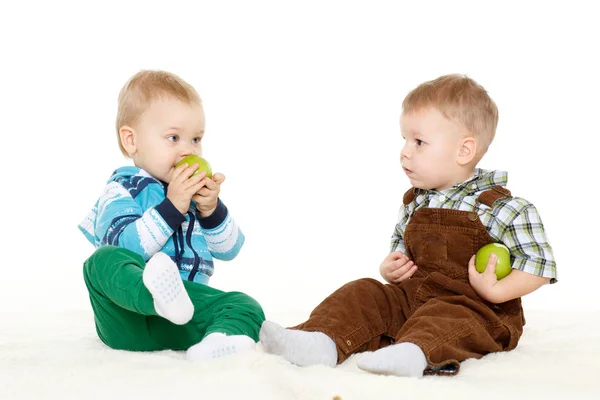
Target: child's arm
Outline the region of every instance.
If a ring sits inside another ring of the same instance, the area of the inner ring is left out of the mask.
[[[533,274],[513,269],[509,275],[498,281],[495,272],[496,260],[496,256],[492,255],[489,260],[486,269],[483,273],[479,273],[475,267],[475,255],[469,260],[469,278],[472,286],[479,296],[486,300],[496,304],[505,302],[528,294],[538,289],[549,282],[551,278],[534,275]]]
[[[209,250],[212,256],[217,259],[224,260],[230,260],[236,257],[240,250],[245,240],[244,235],[230,214],[227,208],[219,198],[215,209],[208,217],[200,218],[200,225]]]
[[[523,199],[513,198],[503,205],[503,214],[512,215],[511,219],[504,224],[498,241],[507,246],[513,259],[511,273],[500,281],[496,279],[495,271],[496,257],[491,255],[484,273],[478,273],[475,268],[473,255],[468,265],[470,283],[478,294],[483,298],[491,302],[500,303],[529,294],[545,284],[556,282],[556,266],[552,250],[545,232],[544,226],[536,209],[532,204]]]
[[[141,255],[146,260],[162,249],[173,233],[181,224],[186,219],[168,199],[163,200],[160,204],[144,211],[127,190],[120,184],[112,181],[106,188],[98,203],[96,222],[94,229],[97,240],[96,246],[111,245],[126,248]]]
[[[245,241],[245,237],[229,213],[226,207],[219,198],[220,188],[221,184],[225,181],[225,176],[221,173],[214,173],[212,179],[206,178],[204,186],[192,199],[196,204],[196,208],[201,217],[200,223],[204,237],[208,246],[208,250],[214,258],[222,260],[230,260],[236,257]]]

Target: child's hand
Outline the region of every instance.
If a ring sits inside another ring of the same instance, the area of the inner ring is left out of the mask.
[[[172,177],[168,185],[166,196],[179,211],[184,214],[188,211],[191,203],[192,197],[196,193],[204,186],[203,180],[206,174],[204,171],[194,176],[190,176],[198,169],[197,163],[190,167],[187,163],[175,168]]]
[[[408,257],[398,250],[389,254],[383,261],[380,266],[380,272],[382,277],[389,283],[399,283],[411,277],[415,273],[418,268],[413,261],[408,259]]]
[[[482,274],[478,272],[475,266],[475,255],[472,256],[468,264],[469,280],[471,285],[477,294],[482,298],[488,301],[494,302],[493,300],[496,295],[495,285],[498,283],[497,277],[495,272],[497,260],[497,256],[491,253],[485,270]]]
[[[196,202],[196,207],[203,218],[211,215],[217,207],[218,198],[220,191],[220,185],[225,181],[225,176],[219,172],[212,175],[212,179],[206,178],[202,181],[204,182],[203,186],[191,199]]]

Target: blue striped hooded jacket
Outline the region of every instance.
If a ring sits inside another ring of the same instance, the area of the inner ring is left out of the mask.
[[[246,238],[231,217],[225,205],[219,199],[216,210],[209,217],[201,218],[193,202],[187,214],[182,215],[166,197],[167,185],[140,168],[128,166],[118,169],[113,173],[100,197],[91,211],[80,224],[79,228],[90,242],[96,247],[112,245],[126,248],[141,255],[146,261],[160,250],[169,255],[178,266],[182,279],[207,284],[214,271],[213,258],[224,260],[231,260],[237,255]]]

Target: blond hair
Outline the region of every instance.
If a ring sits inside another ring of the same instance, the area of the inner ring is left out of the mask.
[[[201,99],[198,93],[192,86],[175,74],[158,70],[142,70],[129,79],[120,91],[118,99],[118,108],[116,120],[116,125],[118,141],[121,152],[127,157],[129,157],[122,144],[120,139],[119,130],[124,126],[133,126],[147,109],[153,101],[168,97],[172,97],[183,102],[190,104],[201,104]]]
[[[496,105],[484,88],[472,79],[464,75],[452,74],[443,76],[423,83],[411,91],[405,98],[402,104],[403,114],[408,114],[424,108],[433,107],[448,119],[461,124],[478,140],[479,146],[477,152],[480,159],[484,155],[494,138],[498,122],[498,110]]]

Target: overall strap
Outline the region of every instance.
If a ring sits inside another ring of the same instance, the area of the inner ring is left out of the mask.
[[[404,194],[403,199],[404,206],[405,205],[407,205],[412,202],[415,198],[416,197],[414,192],[416,188],[412,187]]]
[[[496,185],[492,188],[483,192],[478,196],[477,201],[488,206],[488,207],[492,208],[494,203],[498,200],[507,197],[511,197],[511,192],[507,189],[501,186]]]

